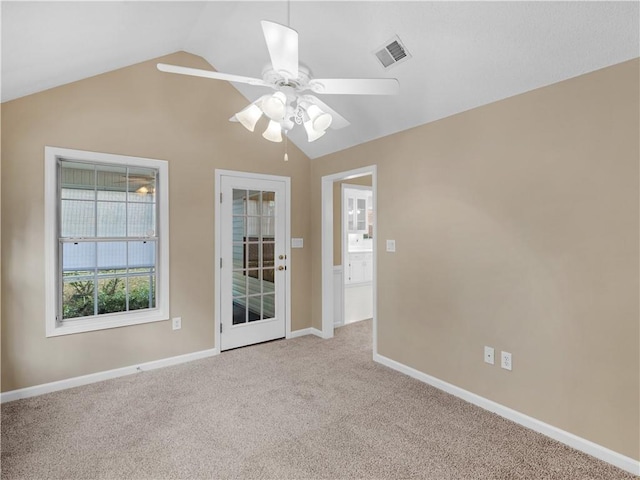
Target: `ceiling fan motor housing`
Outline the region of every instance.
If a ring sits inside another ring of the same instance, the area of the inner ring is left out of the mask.
[[[279,90],[288,87],[292,88],[296,91],[301,91],[309,89],[310,73],[309,69],[301,65],[299,66],[297,79],[286,78],[279,73],[275,71],[271,65],[267,65],[263,70],[263,78],[264,82],[270,84],[274,89]]]

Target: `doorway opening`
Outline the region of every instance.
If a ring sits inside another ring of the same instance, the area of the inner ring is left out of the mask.
[[[359,319],[373,318],[373,355],[377,355],[377,322],[376,313],[377,281],[376,277],[377,201],[377,173],[376,166],[374,165],[321,177],[322,197],[322,338],[333,338],[335,327],[348,323],[357,316],[366,315]],[[369,289],[369,313],[356,306],[356,314],[345,311],[352,293],[356,296]],[[349,200],[345,202],[346,209],[342,207],[343,189],[362,190],[352,196],[353,200],[351,212],[353,225],[349,226]],[[361,212],[358,218],[358,199],[360,199]],[[356,286],[367,287],[356,293]],[[347,288],[352,288],[353,292],[347,292]],[[351,237],[351,249],[348,245]],[[341,235],[342,230],[347,236]]]
[[[334,183],[334,191],[339,189],[338,206],[340,212],[334,219],[334,237],[339,236],[341,240],[340,244],[341,262],[337,273],[341,275],[342,295],[342,307],[339,315],[334,320],[335,325],[339,326],[372,318],[373,314],[373,205],[371,181],[371,175]],[[336,255],[334,250],[334,264]],[[334,212],[337,207],[334,203]],[[339,225],[336,220],[341,220]],[[339,303],[337,298],[334,302]],[[336,197],[334,192],[334,202]]]

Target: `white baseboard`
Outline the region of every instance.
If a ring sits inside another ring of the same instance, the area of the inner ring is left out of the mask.
[[[374,354],[374,361],[421,381],[510,420],[585,453],[618,467],[635,475],[640,475],[640,462],[583,438],[558,428],[461,388],[424,373],[379,354]]]
[[[0,403],[5,403],[13,401],[84,385],[141,372],[183,363],[217,355],[221,352],[215,348],[148,362],[95,373],[71,378],[53,382],[5,392],[0,394]],[[322,338],[322,332],[314,328],[309,328],[291,332],[288,338],[294,338],[306,335],[315,335]]]
[[[286,338],[295,338],[307,335],[314,335],[320,337],[322,337],[322,333],[320,330],[313,328],[309,327],[311,328],[302,329],[290,332],[289,336]]]
[[[139,364],[81,376],[15,390],[6,392],[0,394],[0,403],[4,403],[20,399],[32,397],[65,389],[89,384],[136,373],[179,364],[214,356],[220,353],[217,349],[209,349],[186,354],[162,359]]]

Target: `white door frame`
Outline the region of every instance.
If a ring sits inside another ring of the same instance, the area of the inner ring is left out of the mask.
[[[373,322],[373,356],[377,356],[377,241],[377,165],[372,165],[356,169],[323,176],[321,180],[322,226],[321,236],[322,246],[322,337],[326,339],[334,337],[334,327],[333,310],[334,306],[333,289],[333,226],[334,221],[333,200],[333,185],[335,181],[347,180],[367,175],[372,175],[373,221]]]
[[[290,338],[291,334],[291,272],[292,268],[290,239],[291,235],[291,178],[289,177],[236,171],[216,169],[215,174],[214,201],[214,269],[215,273],[214,280],[214,321],[215,349],[220,353],[221,298],[220,269],[221,261],[221,227],[220,223],[221,215],[221,176],[229,176],[241,178],[280,181],[285,182],[285,230],[284,247],[287,260],[287,268],[285,272],[285,338]]]

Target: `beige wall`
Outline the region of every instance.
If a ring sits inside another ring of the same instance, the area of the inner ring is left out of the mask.
[[[336,181],[333,185],[333,239],[334,265],[337,266],[342,264],[342,218],[341,214],[342,204],[342,184],[349,185],[353,185],[372,186],[372,175],[366,175],[364,176],[342,181]]]
[[[375,163],[378,167],[378,353],[638,460],[639,456],[639,311],[638,307],[639,223],[639,63],[637,59],[349,149],[312,162],[313,326],[321,329],[320,254],[320,177]],[[483,345],[513,353],[513,372],[483,363]],[[384,253],[384,239],[396,239],[397,253]]]
[[[293,329],[321,327],[320,256],[320,179],[323,175],[378,164],[379,353],[636,459],[639,448],[638,201],[639,61],[632,61],[457,115],[310,162],[291,144],[288,163],[282,162],[282,148],[227,122],[228,113],[240,110],[247,102],[227,83],[158,73],[154,60],[2,104],[1,222],[2,266],[2,391],[210,348],[214,345],[213,183],[215,167],[292,176],[292,236],[309,238],[306,249],[292,251]],[[171,311],[183,318],[183,329],[174,333],[165,322],[52,338],[44,337],[43,206],[43,149],[46,145],[166,159],[170,162],[171,226]],[[513,352],[513,372],[482,363],[482,345]],[[162,59],[167,62],[208,69],[204,60],[181,52]],[[384,239],[397,240],[397,254],[383,252]]]
[[[310,238],[309,201],[310,161],[292,144],[289,148],[289,162],[283,162],[283,145],[264,141],[257,130],[254,134],[226,120],[248,103],[229,83],[162,73],[155,68],[156,59],[2,104],[2,299],[2,391],[10,390],[214,347],[214,170],[218,168],[290,176],[292,180],[292,236]],[[182,330],[173,332],[168,321],[52,338],[45,338],[44,301],[43,218],[43,155],[45,145],[169,160],[170,177],[170,216],[171,316],[182,316]],[[292,330],[309,327],[310,248],[292,250]],[[200,68],[211,68],[202,58],[183,53],[162,57],[164,62]]]

